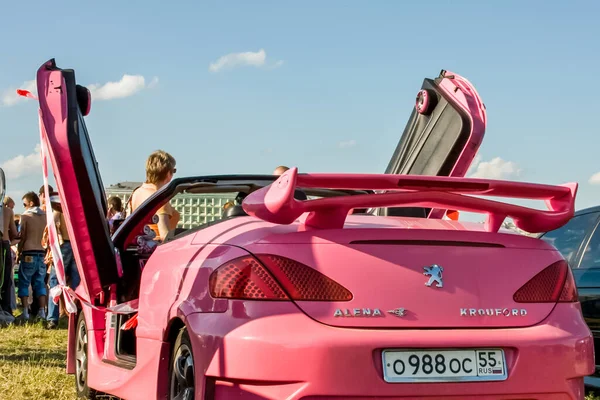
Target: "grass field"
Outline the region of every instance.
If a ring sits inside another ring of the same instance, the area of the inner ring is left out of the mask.
[[[66,345],[67,329],[46,330],[41,323],[22,326],[12,326],[5,328],[0,328],[0,399],[21,400],[38,400],[45,399],[68,400],[76,399],[74,376],[65,374],[66,360]]]
[[[6,328],[0,328],[0,399],[21,400],[44,400],[48,399],[61,400],[76,400],[74,377],[65,373],[67,332],[64,326],[56,330],[47,330],[40,324],[22,326],[13,326]],[[589,394],[585,400],[600,400],[600,397],[596,397]]]

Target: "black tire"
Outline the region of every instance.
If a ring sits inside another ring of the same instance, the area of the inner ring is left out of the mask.
[[[87,378],[88,374],[88,331],[83,311],[81,311],[78,316],[76,332],[75,365],[75,380],[77,396],[79,398],[91,400],[96,400],[98,392],[88,386],[88,382]]]
[[[195,399],[195,378],[194,363],[192,345],[186,328],[182,328],[179,333],[171,352],[171,358],[169,368],[169,391],[168,400],[180,400]]]

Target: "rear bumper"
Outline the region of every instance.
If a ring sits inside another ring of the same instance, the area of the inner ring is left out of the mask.
[[[384,330],[335,328],[315,322],[301,313],[292,313],[250,320],[223,333],[222,326],[231,326],[231,313],[210,314],[210,325],[206,321],[207,314],[191,314],[187,320],[194,346],[198,384],[214,391],[214,399],[280,399],[299,400],[354,399],[447,398],[453,396],[463,399],[521,399],[525,398],[548,399],[583,399],[583,377],[594,373],[594,353],[592,337],[581,315],[578,304],[559,304],[543,324],[531,327],[514,329],[414,330]],[[383,348],[449,348],[500,347],[505,350],[509,379],[501,382],[433,383],[387,383],[383,380],[381,354]],[[205,350],[212,347],[217,351],[208,358]],[[215,332],[210,332],[209,326],[215,327]],[[200,371],[206,371],[203,377]]]

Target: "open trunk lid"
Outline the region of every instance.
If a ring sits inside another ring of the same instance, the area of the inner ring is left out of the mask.
[[[425,78],[418,94],[415,105],[402,135],[385,172],[389,174],[406,174],[438,176],[453,176],[460,177],[465,175],[483,139],[487,119],[484,104],[474,87],[464,78],[454,73],[442,70],[438,78],[433,79]]]
[[[457,74],[443,70],[436,79],[424,79],[421,89],[417,95],[416,101],[407,124],[387,167],[385,173],[392,174],[442,176],[464,177],[482,142],[485,133],[487,118],[484,103],[469,81]],[[383,208],[376,211],[380,215],[399,216],[440,217],[444,214],[441,209],[430,214],[431,209],[419,208]]]

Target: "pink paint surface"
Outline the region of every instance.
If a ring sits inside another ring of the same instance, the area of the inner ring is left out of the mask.
[[[497,231],[506,217],[512,217],[517,227],[532,233],[542,232],[555,229],[563,225],[573,216],[577,183],[555,186],[491,180],[438,177],[422,177],[390,175],[342,174],[298,174],[297,168],[291,168],[272,184],[248,195],[243,202],[244,209],[248,214],[270,222],[281,224],[289,224],[306,213],[305,225],[317,228],[342,228],[351,209],[358,208],[404,206],[409,207],[445,207],[457,210],[488,214],[486,226],[487,231]],[[334,197],[303,201],[296,200],[293,195],[298,187],[325,187],[333,189],[361,189],[386,190],[386,193]],[[549,210],[545,211],[474,197],[478,195],[544,200]]]
[[[141,276],[135,364],[132,368],[123,368],[106,359],[111,342],[104,313],[84,307],[82,311],[88,326],[88,380],[94,389],[128,399],[167,399],[170,360],[174,335],[185,325],[191,338],[195,364],[196,400],[215,400],[438,399],[583,399],[583,377],[594,372],[594,351],[591,333],[583,320],[579,302],[516,303],[514,293],[538,273],[563,258],[557,250],[543,241],[500,230],[498,220],[511,215],[519,226],[533,231],[561,226],[572,216],[577,185],[554,186],[482,180],[374,175],[315,174],[299,175],[294,167],[270,186],[248,195],[243,206],[251,216],[230,219],[159,246],[146,263]],[[344,301],[277,301],[228,299],[212,297],[208,281],[215,270],[236,260],[266,254],[281,256],[326,276],[351,292],[351,299]],[[81,223],[83,211],[68,146],[65,122],[65,94],[58,90],[60,73],[41,68],[38,74],[38,93],[52,161],[80,273],[90,298],[102,291],[96,261],[91,251],[88,228]],[[382,351],[394,349],[467,349],[497,347],[504,351],[508,377],[502,382],[391,383],[384,380]],[[349,215],[350,209],[391,205],[424,206],[483,212],[490,215],[487,225],[457,221]],[[388,190],[387,194],[295,201],[293,195],[295,187],[317,187]],[[469,196],[477,195],[546,200],[547,212]],[[443,265],[443,287],[426,286],[425,266]],[[74,321],[70,320],[68,371],[73,373]],[[401,318],[388,311],[404,307],[406,313]],[[363,315],[378,309],[382,315],[367,317]]]
[[[133,370],[127,371],[102,362],[103,330],[98,330],[94,339],[98,355],[91,358],[90,371],[96,388],[127,398],[157,398],[167,381],[169,324],[176,319],[184,321],[191,335],[195,350],[197,388],[215,387],[216,399],[277,399],[336,398],[400,398],[404,396],[480,398],[497,399],[533,397],[543,399],[580,398],[582,377],[594,372],[593,343],[578,303],[554,304],[515,304],[512,294],[535,274],[561,257],[555,249],[543,241],[515,234],[486,232],[481,225],[450,221],[376,217],[355,215],[348,218],[344,229],[306,230],[300,222],[280,225],[245,217],[237,218],[157,248],[143,273],[138,332],[140,355]],[[215,268],[246,253],[240,246],[255,254],[266,253],[284,255],[313,267],[351,290],[354,297],[350,302],[270,302],[215,299],[210,296],[206,282]],[[505,350],[509,379],[504,382],[413,384],[392,384],[382,380],[381,350],[385,349],[501,347]],[[425,287],[422,267],[434,262],[445,266],[445,284],[443,289]],[[384,312],[380,319],[334,317],[335,309],[350,310],[376,307]],[[507,317],[496,315],[496,309],[527,309],[527,316]],[[428,246],[410,244],[367,244],[377,242],[426,241]],[[387,311],[399,307],[407,308],[407,317],[398,318]],[[477,308],[476,317],[461,317],[461,308]],[[544,374],[548,379],[531,379],[531,370]],[[479,309],[493,310],[494,315],[479,316]],[[503,247],[474,247],[483,243]],[[202,399],[200,390],[195,398]]]

